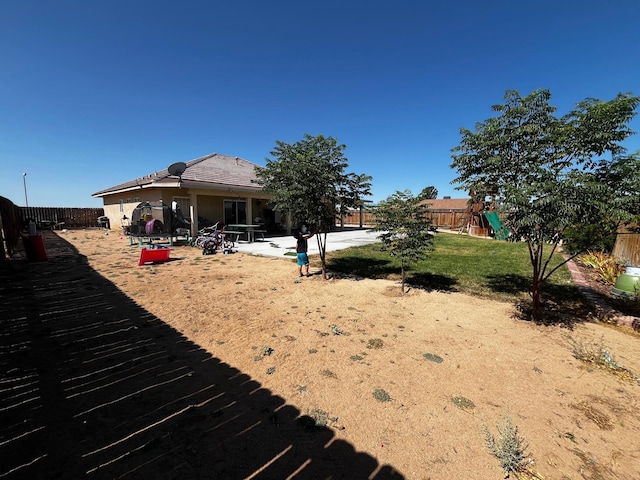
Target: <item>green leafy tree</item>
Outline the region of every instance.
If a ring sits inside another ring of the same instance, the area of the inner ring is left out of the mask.
[[[436,199],[438,194],[438,191],[436,187],[432,186],[426,186],[421,192],[418,196],[425,200],[430,199]]]
[[[348,161],[344,154],[346,146],[338,143],[335,138],[305,134],[302,140],[289,144],[277,140],[271,155],[274,159],[266,158],[266,167],[256,169],[257,182],[272,196],[271,200],[277,209],[289,212],[296,221],[306,223],[320,232],[316,235],[322,266],[322,277],[326,280],[326,248],[327,234],[335,222],[336,215],[360,205],[364,197],[370,196],[371,176],[346,172]]]
[[[615,193],[604,197],[602,208],[610,211],[609,215],[604,216],[589,224],[581,223],[569,227],[565,233],[563,248],[572,254],[578,254],[588,250],[597,250],[609,253],[613,250],[616,241],[617,233],[621,223],[627,224],[635,219],[640,212],[640,201],[638,201],[637,194],[640,190],[640,156],[637,152],[631,155],[618,155],[612,162],[606,161],[600,161],[596,166],[598,177],[603,184],[603,191]]]
[[[602,251],[600,252],[611,253],[615,245],[617,234],[618,222],[611,220],[607,218],[603,218],[600,222],[587,225],[577,224],[567,228],[564,238],[563,247],[564,251],[573,255],[589,250]]]
[[[426,258],[428,252],[433,250],[433,236],[429,231],[431,222],[427,214],[428,205],[424,203],[422,196],[414,197],[410,191],[406,190],[402,192],[398,191],[371,209],[375,219],[374,231],[382,232],[379,236],[385,249],[392,255],[399,259],[401,267],[401,287],[403,296],[405,292],[406,274],[412,264]]]
[[[511,232],[509,241],[527,241],[532,269],[532,317],[539,322],[541,314],[541,292],[543,284],[559,266],[550,267],[550,260],[563,240],[568,228],[580,224],[596,224],[604,218],[628,221],[633,214],[632,205],[638,201],[638,170],[632,171],[633,157],[626,157],[621,142],[632,134],[628,124],[634,116],[639,99],[629,94],[620,94],[610,101],[587,99],[577,104],[574,110],[562,117],[555,116],[556,107],[550,105],[551,93],[547,90],[538,90],[524,97],[516,91],[506,91],[503,104],[492,107],[498,115],[476,124],[474,132],[462,127],[460,145],[454,148],[452,168],[457,169],[458,177],[452,181],[465,191],[487,190],[487,185],[498,194],[497,203],[506,215],[505,223]],[[615,183],[622,172],[629,176],[622,185]],[[596,158],[607,154],[607,159]]]

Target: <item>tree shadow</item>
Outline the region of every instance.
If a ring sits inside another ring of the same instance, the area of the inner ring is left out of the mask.
[[[402,474],[337,438],[329,427],[310,428],[300,411],[233,366],[224,363],[133,301],[89,266],[85,258],[59,236],[52,234],[47,238],[48,263],[5,262],[0,271],[0,362],[2,369],[0,395],[0,477],[7,478],[75,479],[80,478],[227,479],[346,478],[402,479]]]
[[[327,269],[366,278],[377,279],[386,279],[390,277],[399,278],[401,274],[401,269],[389,260],[363,258],[355,256],[344,256],[346,257],[331,258],[327,260]],[[415,288],[424,289],[428,291],[435,290],[449,292],[456,291],[455,286],[457,282],[454,278],[442,275],[427,273],[413,273],[409,270],[407,282]]]
[[[488,287],[494,292],[510,294],[515,296],[524,293],[529,293],[531,286],[531,279],[522,275],[510,274],[506,274],[504,275],[490,275],[486,276]]]
[[[457,281],[451,277],[442,275],[427,273],[414,273],[409,272],[408,278],[408,282],[414,287],[430,291],[453,292],[458,291],[456,287]]]
[[[530,293],[532,280],[527,276],[511,274],[486,276],[487,284],[492,291],[514,295],[526,294]],[[572,302],[579,301],[583,298],[579,290],[576,286],[571,284],[565,285],[561,285],[553,283],[545,282],[542,288],[542,293],[544,297],[557,303]]]
[[[337,258],[327,258],[327,269],[368,278],[377,279],[387,278],[390,275],[396,275],[400,273],[400,269],[392,265],[392,262],[388,260],[375,260],[354,256],[346,256]]]
[[[561,285],[553,283],[545,282],[542,289],[542,317],[545,324],[563,324],[571,327],[577,322],[584,321],[594,309],[585,299],[578,288],[574,285]],[[518,317],[524,320],[532,320],[532,312],[530,296],[532,278],[526,276],[513,274],[486,276],[488,287],[495,292],[513,295],[518,311]]]

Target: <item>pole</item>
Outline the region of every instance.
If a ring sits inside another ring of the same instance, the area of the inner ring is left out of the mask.
[[[26,207],[28,207],[27,189],[26,182],[26,180],[27,172],[23,173],[23,181],[24,187],[25,199]]]

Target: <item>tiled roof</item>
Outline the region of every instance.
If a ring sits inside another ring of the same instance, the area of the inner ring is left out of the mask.
[[[181,177],[181,182],[184,187],[213,188],[223,188],[236,187],[259,191],[261,187],[251,181],[256,180],[255,168],[259,166],[241,158],[214,153],[187,162],[185,170]],[[138,188],[161,186],[168,184],[172,185],[177,182],[178,178],[169,174],[168,169],[164,169],[94,193],[92,196],[99,197],[112,193]]]
[[[458,211],[462,211],[466,210],[468,206],[469,198],[444,198],[440,199],[433,199],[425,200],[425,203],[429,203],[429,210],[435,211],[440,210],[444,210],[448,211],[453,210]]]

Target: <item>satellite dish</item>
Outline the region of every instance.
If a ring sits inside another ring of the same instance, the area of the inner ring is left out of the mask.
[[[179,177],[183,174],[187,167],[186,163],[182,162],[172,163],[168,168],[168,171],[170,175]]]

